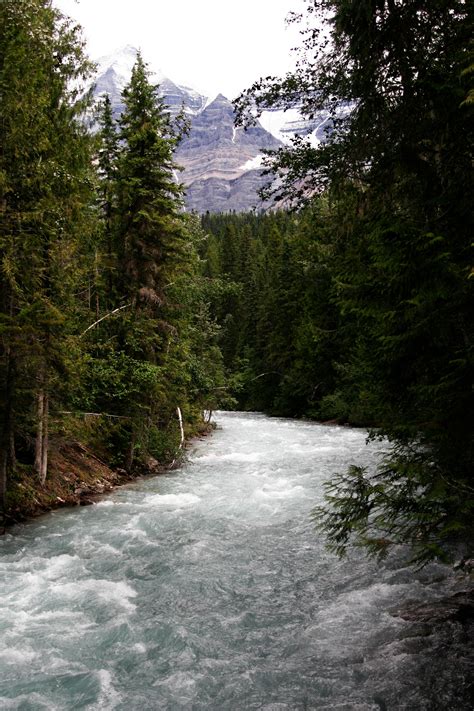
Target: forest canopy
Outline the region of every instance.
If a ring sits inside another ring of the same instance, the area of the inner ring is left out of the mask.
[[[203,409],[212,409],[223,378],[221,359],[207,305],[211,283],[202,277],[197,248],[203,238],[198,219],[183,212],[183,187],[175,181],[173,153],[180,136],[180,126],[172,124],[140,55],[123,94],[125,109],[118,123],[114,121],[107,96],[98,112],[99,132],[94,134],[87,127],[96,108],[86,87],[94,69],[85,54],[81,30],[45,0],[6,0],[0,4],[0,351],[0,513],[1,517],[47,483],[51,453],[79,440],[105,461],[130,473],[145,470],[151,460],[165,463],[174,459],[183,435],[181,423],[189,434],[201,425]]]
[[[256,324],[254,347],[238,346],[233,358],[255,361],[250,399],[278,413],[309,415],[377,426],[373,436],[387,437],[392,449],[374,478],[354,468],[329,484],[330,506],[315,516],[338,553],[353,539],[382,555],[391,543],[409,540],[419,561],[445,554],[452,537],[472,538],[473,399],[472,292],[472,9],[466,1],[423,0],[313,0],[301,18],[307,23],[298,69],[287,77],[259,81],[235,101],[239,121],[249,123],[264,109],[297,107],[308,122],[326,117],[326,137],[319,145],[300,137],[268,158],[275,179],[266,193],[298,210],[287,228],[275,224],[273,236],[255,240],[252,248],[259,256],[256,276],[245,273],[242,301],[257,293],[256,305],[249,320]]]

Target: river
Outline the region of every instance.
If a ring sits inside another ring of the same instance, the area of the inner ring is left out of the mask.
[[[407,621],[396,614],[410,603],[435,601],[464,586],[445,565],[433,564],[416,573],[407,566],[407,551],[399,550],[381,565],[367,560],[356,550],[342,561],[326,551],[309,516],[313,507],[322,500],[322,482],[351,463],[373,466],[382,445],[365,443],[365,431],[240,413],[217,413],[218,428],[212,436],[194,444],[182,469],[118,489],[94,506],[54,512],[12,530],[0,542],[0,708],[27,711],[76,709],[139,711],[177,709],[225,711],[331,709],[340,711],[470,709],[466,688],[470,667],[463,625],[453,621],[434,626],[419,620]]]

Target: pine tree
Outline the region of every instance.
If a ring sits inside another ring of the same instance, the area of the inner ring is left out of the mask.
[[[0,106],[0,185],[2,328],[2,452],[0,472],[0,497],[4,499],[7,477],[12,475],[15,464],[15,444],[24,457],[30,457],[32,439],[35,440],[35,470],[41,481],[45,480],[48,462],[49,414],[51,394],[57,387],[59,372],[63,381],[66,364],[65,336],[71,324],[66,322],[67,305],[71,302],[71,286],[75,279],[77,236],[85,227],[90,196],[90,143],[80,118],[87,104],[87,97],[80,101],[81,83],[91,69],[84,56],[79,31],[45,0],[7,0],[0,5],[0,81],[2,100]]]
[[[105,279],[102,280],[106,290],[104,296],[105,308],[113,308],[116,302],[117,296],[115,286],[117,272],[116,255],[117,248],[116,241],[116,226],[114,222],[116,211],[116,183],[117,163],[119,152],[119,140],[117,127],[113,117],[110,96],[107,94],[99,108],[98,117],[99,129],[98,169],[100,204],[103,221],[103,236],[102,261],[106,274]]]
[[[418,2],[317,0],[308,4],[308,23],[303,56],[296,72],[280,81],[257,82],[236,104],[241,113],[270,105],[298,106],[309,119],[322,109],[330,113],[330,127],[325,144],[317,147],[300,139],[277,152],[275,170],[283,179],[275,190],[299,206],[326,188],[334,212],[330,220],[333,231],[330,294],[341,315],[339,325],[354,337],[339,361],[338,395],[353,412],[370,412],[392,444],[392,453],[373,483],[354,470],[340,481],[340,497],[332,491],[333,509],[323,521],[340,552],[352,534],[373,551],[384,552],[391,542],[410,541],[421,560],[445,552],[453,535],[468,538],[472,531],[473,490],[470,481],[473,460],[472,325],[471,235],[473,231],[472,204],[472,106],[466,98],[471,63],[472,12],[465,0],[422,0]],[[381,531],[371,534],[374,520]],[[349,344],[341,331],[340,343]]]
[[[148,72],[142,57],[138,55],[129,85],[125,88],[123,96],[125,109],[120,119],[120,140],[122,148],[118,163],[117,176],[119,232],[119,259],[124,270],[124,290],[135,305],[142,303],[155,308],[166,300],[165,289],[167,283],[171,278],[180,253],[183,248],[183,188],[176,180],[177,167],[173,161],[173,151],[179,139],[174,133],[169,117],[158,94],[158,88],[150,85]]]
[[[172,301],[169,297],[171,287],[186,266],[187,235],[183,211],[182,188],[176,181],[177,166],[173,163],[173,152],[179,137],[175,132],[156,87],[150,84],[147,68],[140,54],[132,71],[132,77],[123,94],[125,108],[119,122],[119,149],[114,178],[115,201],[113,227],[116,267],[115,292],[121,304],[130,306],[117,325],[118,347],[121,352],[122,364],[129,372],[128,381],[136,383],[123,406],[130,418],[126,462],[127,469],[132,469],[136,452],[143,444],[149,430],[158,420],[169,416],[164,378],[174,351],[173,345],[179,331]],[[103,125],[110,137],[110,116]],[[175,376],[180,366],[175,364]]]

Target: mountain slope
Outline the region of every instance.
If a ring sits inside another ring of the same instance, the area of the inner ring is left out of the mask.
[[[212,212],[233,210],[240,211],[250,209],[260,204],[257,192],[265,181],[261,174],[262,149],[278,148],[281,143],[259,125],[245,130],[234,127],[234,113],[232,103],[221,94],[194,118],[190,133],[179,146],[176,155],[176,160],[183,168],[182,180],[187,187],[188,208],[198,211],[208,210]]]
[[[277,149],[282,142],[262,127],[260,123],[246,130],[234,128],[234,113],[232,103],[220,93],[213,101],[190,88],[175,83],[159,72],[153,72],[151,79],[158,85],[165,104],[174,118],[183,107],[191,123],[190,134],[184,138],[175,155],[176,161],[183,169],[179,177],[186,187],[186,209],[202,212],[244,211],[263,207],[257,191],[268,180],[261,174],[262,149]],[[95,83],[94,93],[98,98],[106,93],[110,96],[115,117],[124,109],[121,94],[130,77],[138,53],[135,48],[129,46],[97,61],[98,71]]]

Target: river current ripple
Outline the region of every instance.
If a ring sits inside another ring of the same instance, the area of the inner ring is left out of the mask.
[[[217,413],[218,431],[192,447],[188,461],[179,471],[124,487],[92,507],[58,511],[12,530],[0,543],[0,708],[26,711],[74,709],[140,711],[161,709],[251,710],[336,709],[340,711],[470,709],[465,693],[470,664],[462,625],[451,621],[434,627],[422,621],[405,621],[396,613],[411,601],[429,602],[453,593],[463,585],[448,568],[436,563],[415,574],[407,565],[407,552],[399,551],[383,564],[370,563],[356,550],[343,562],[327,552],[311,521],[310,510],[322,500],[322,482],[351,463],[373,466],[382,445],[366,445],[365,431],[267,417],[257,414]]]

